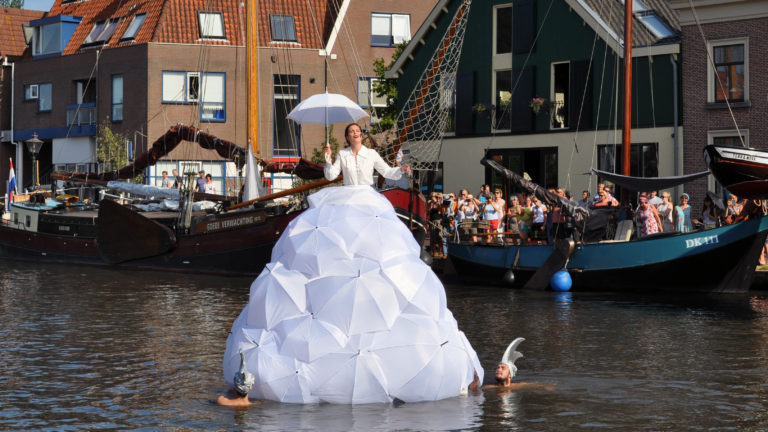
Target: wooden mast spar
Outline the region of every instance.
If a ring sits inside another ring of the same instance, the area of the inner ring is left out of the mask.
[[[622,140],[622,173],[626,176],[630,176],[631,166],[630,158],[631,152],[631,112],[632,90],[632,48],[633,4],[633,0],[625,0],[624,39],[624,96]],[[628,193],[624,188],[621,199],[623,204],[628,203]]]

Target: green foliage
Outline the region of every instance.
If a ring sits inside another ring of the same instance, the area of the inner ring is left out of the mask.
[[[0,0],[0,7],[7,8],[19,8],[19,9],[23,8],[24,4],[24,0]]]
[[[312,149],[312,154],[311,161],[316,163],[323,164],[325,163],[325,154],[324,156],[325,141],[317,147]],[[332,159],[335,159],[337,153],[339,149],[339,144],[338,140],[334,137],[333,132],[333,124],[329,128],[329,141],[332,151]]]
[[[129,140],[121,134],[112,131],[107,122],[103,122],[99,127],[97,142],[97,158],[101,165],[103,171],[117,170],[127,165],[127,161],[126,142]]]
[[[384,58],[376,58],[373,63],[375,73],[378,79],[377,83],[372,87],[377,97],[386,97],[387,104],[386,107],[380,107],[376,108],[376,112],[379,122],[372,127],[371,134],[376,134],[385,131],[390,130],[395,124],[397,116],[397,99],[398,97],[396,80],[386,79],[384,75],[399,57],[402,53],[403,49],[407,46],[407,42],[402,42],[396,46],[390,62],[386,64]]]

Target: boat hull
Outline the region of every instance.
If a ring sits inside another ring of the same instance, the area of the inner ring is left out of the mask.
[[[705,231],[663,236],[639,241],[595,243],[577,245],[566,266],[573,281],[573,290],[604,291],[703,291],[736,292],[747,291],[751,284],[757,260],[768,233],[768,216]],[[514,275],[514,286],[523,286],[554,250],[552,246],[491,246],[464,244],[449,244],[449,255],[459,277],[474,282],[481,281],[502,284],[509,269]]]
[[[741,147],[707,145],[705,149],[705,160],[714,177],[729,191],[741,198],[758,199],[768,199],[768,152]]]

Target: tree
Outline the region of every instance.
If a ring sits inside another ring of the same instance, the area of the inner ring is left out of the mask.
[[[127,160],[126,143],[128,139],[120,133],[113,132],[106,121],[99,126],[97,141],[97,158],[101,165],[103,171],[117,170],[128,164]]]
[[[0,0],[0,7],[9,8],[19,8],[19,9],[23,8],[24,4],[24,0]]]
[[[392,66],[402,53],[408,42],[402,42],[396,46],[390,62],[386,64],[384,58],[376,58],[373,63],[375,73],[378,79],[371,90],[375,93],[377,97],[385,97],[387,103],[386,107],[380,107],[376,109],[376,114],[379,122],[373,125],[371,133],[375,134],[389,130],[395,125],[397,114],[397,101],[398,95],[397,91],[396,80],[386,79],[385,74]]]

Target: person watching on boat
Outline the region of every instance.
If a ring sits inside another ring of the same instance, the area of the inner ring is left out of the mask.
[[[471,241],[476,242],[477,240],[477,228],[475,224],[479,211],[475,203],[475,199],[471,194],[467,194],[467,197],[461,205],[459,209],[461,226],[460,227],[461,239],[466,240],[471,239]]]
[[[681,232],[689,232],[693,231],[691,217],[691,208],[688,204],[690,197],[687,193],[683,193],[680,198],[680,205],[676,206],[674,212],[674,226],[676,231]]]
[[[657,233],[662,231],[662,223],[656,208],[650,204],[648,198],[642,195],[639,199],[639,206],[635,213],[635,221],[638,226],[638,239],[652,234]]]
[[[483,219],[488,221],[488,227],[486,239],[486,242],[491,242],[494,236],[498,231],[502,214],[504,214],[504,200],[502,197],[502,191],[499,189],[495,189],[493,198],[487,198],[485,203],[482,209],[483,213]]]
[[[173,168],[172,172],[173,178],[174,176],[174,181],[172,187],[176,189],[180,189],[182,184],[182,177],[178,174],[178,170]]]
[[[674,231],[674,226],[673,213],[674,207],[670,200],[671,196],[670,193],[666,191],[662,193],[662,203],[658,205],[657,210],[662,223],[661,227],[663,232],[670,232]]]
[[[162,175],[160,186],[162,188],[171,188],[172,184],[171,180],[172,179],[168,178],[168,174],[167,171],[162,171],[161,175]]]
[[[532,212],[532,217],[531,232],[534,239],[539,241],[545,238],[546,234],[545,229],[545,224],[548,210],[546,206],[542,203],[540,199],[534,197]]]
[[[702,222],[704,226],[704,229],[709,229],[716,228],[718,224],[718,220],[719,216],[715,207],[714,203],[709,195],[704,197],[702,212],[701,214],[702,218]]]
[[[577,205],[584,208],[588,208],[590,203],[589,198],[589,192],[585,189],[582,193],[582,198],[581,200],[577,202]]]
[[[593,208],[609,207],[611,206],[611,202],[609,201],[608,196],[605,190],[601,190],[598,194],[598,198],[597,199],[592,205]]]
[[[343,174],[343,185],[373,185],[373,173],[374,169],[385,178],[392,180],[397,180],[401,178],[403,173],[410,175],[412,170],[408,164],[393,167],[389,166],[375,150],[370,149],[362,144],[363,136],[362,130],[357,123],[350,123],[345,129],[345,140],[349,146],[339,151],[335,161],[332,160],[332,152],[329,142],[325,148],[325,160],[324,175],[327,180],[334,180],[339,174]]]
[[[203,170],[199,171],[199,176],[197,180],[197,192],[201,193],[205,192],[205,186],[206,180],[205,173]]]
[[[216,191],[215,186],[212,180],[212,176],[208,173],[205,177],[205,182],[203,186],[204,189],[203,192],[209,194],[216,194]]]
[[[518,219],[522,214],[522,207],[519,203],[519,199],[517,196],[513,195],[510,199],[509,205],[506,212],[507,224],[507,231],[514,242],[519,244],[520,234],[520,229]]]

